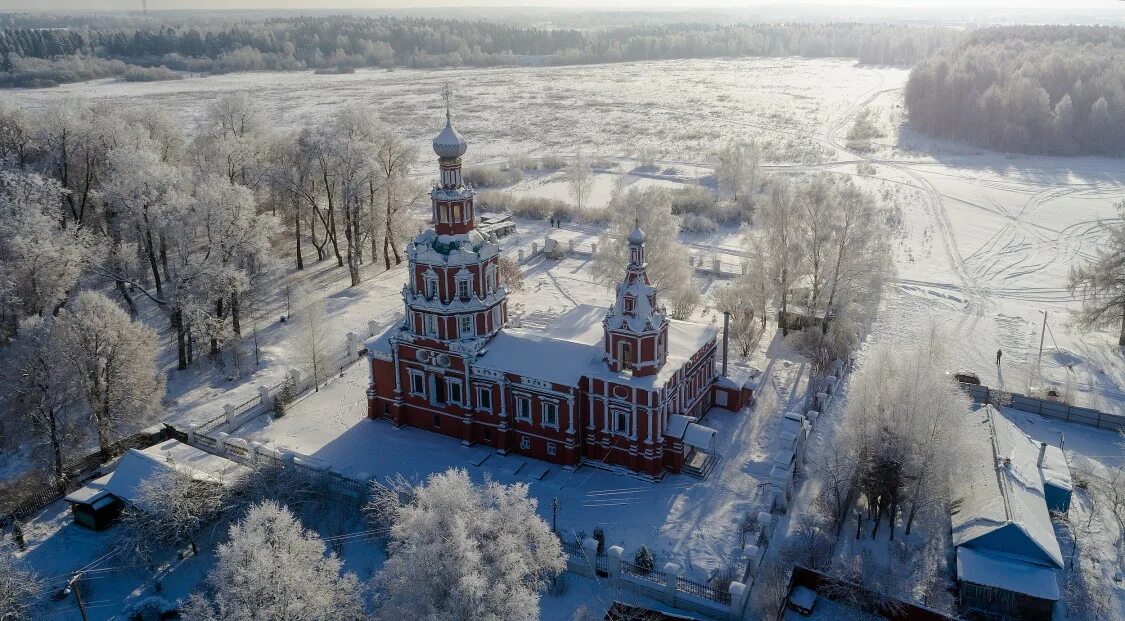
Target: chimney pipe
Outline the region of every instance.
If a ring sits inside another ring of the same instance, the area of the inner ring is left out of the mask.
[[[1047,447],[1047,442],[1040,442],[1040,448],[1038,460],[1038,466],[1041,468],[1043,465],[1045,458],[1045,454]]]
[[[723,350],[722,365],[722,376],[726,377],[728,368],[728,350],[729,326],[730,312],[724,312]]]

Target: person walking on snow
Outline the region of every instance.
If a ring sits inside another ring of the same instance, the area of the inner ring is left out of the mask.
[[[1002,351],[1003,350],[998,349],[996,355],[996,365],[999,367],[1001,363]]]

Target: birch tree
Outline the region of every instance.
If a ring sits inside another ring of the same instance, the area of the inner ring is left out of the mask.
[[[756,191],[760,182],[759,171],[761,154],[759,145],[754,141],[746,142],[731,142],[721,148],[717,155],[718,162],[714,171],[715,180],[720,189],[730,193],[736,203],[744,201]]]
[[[409,209],[418,203],[425,194],[425,189],[408,177],[417,162],[418,155],[416,150],[387,128],[383,128],[373,154],[374,174],[370,180],[370,198],[372,227],[371,240],[372,261],[377,256],[375,244],[381,239],[385,270],[401,263],[403,258],[398,245],[409,233],[414,222],[409,216]]]
[[[564,174],[568,185],[569,192],[576,209],[580,212],[585,209],[592,187],[594,177],[592,168],[588,159],[580,149],[567,167]]]
[[[465,470],[452,470],[431,476],[396,513],[392,532],[391,555],[375,580],[384,593],[377,618],[458,621],[534,620],[539,618],[539,591],[566,566],[559,540],[537,513],[535,500],[528,498],[526,484],[503,485],[489,480],[479,487],[472,484]]]
[[[781,181],[774,186],[769,199],[760,208],[756,219],[757,229],[750,241],[751,254],[758,262],[750,264],[750,269],[758,271],[768,279],[772,295],[782,316],[787,315],[794,286],[805,273],[806,265],[804,250],[800,242],[800,219],[795,186],[791,181]],[[782,322],[783,336],[788,334],[787,324]]]
[[[60,315],[58,321],[61,328],[66,362],[74,376],[75,390],[81,397],[96,429],[103,458],[109,457],[117,428],[123,425],[144,423],[158,410],[165,386],[156,371],[156,334],[151,328],[130,319],[126,313],[103,294],[84,290]]]
[[[211,595],[193,594],[185,606],[182,617],[189,621],[320,621],[326,619],[345,621],[359,621],[364,618],[360,586],[354,574],[341,572],[341,562],[334,554],[328,553],[324,543],[316,533],[304,529],[289,510],[271,501],[266,501],[251,508],[243,519],[230,527],[228,542],[219,545],[216,565],[206,579]]]

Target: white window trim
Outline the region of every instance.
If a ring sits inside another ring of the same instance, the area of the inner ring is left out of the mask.
[[[463,300],[471,300],[474,294],[474,289],[471,276],[457,277],[457,298]],[[464,287],[464,296],[462,293],[462,287]]]
[[[532,402],[529,397],[517,396],[515,399],[515,419],[521,421],[531,422],[532,418],[531,408]],[[527,413],[526,417],[521,414],[521,403],[527,403]]]
[[[627,436],[631,435],[631,428],[632,424],[631,415],[627,410],[612,409],[610,410],[611,420],[610,430],[614,435]],[[622,414],[625,418],[624,430],[618,429],[618,419]]]
[[[445,378],[446,388],[446,399],[447,403],[464,404],[464,387],[462,381],[456,378],[447,377]],[[456,387],[459,395],[459,399],[452,399],[453,388]]]
[[[484,386],[478,385],[475,387],[476,395],[476,409],[492,413],[492,393],[491,386]],[[488,402],[487,406],[483,405],[486,399]]]
[[[426,396],[426,387],[425,374],[421,371],[413,369],[408,369],[408,373],[410,378],[409,386],[410,394],[412,395],[424,397]],[[414,381],[416,377],[420,381],[422,388],[421,392],[416,392]]]
[[[423,275],[424,285],[423,296],[428,299],[432,299],[439,296],[438,280],[436,275],[428,274]]]
[[[521,435],[520,440],[520,446],[521,450],[531,450],[531,440],[529,436],[525,435]]]
[[[489,265],[486,271],[486,282],[487,294],[492,294],[497,288],[497,269],[495,265]]]
[[[423,315],[423,332],[429,336],[438,336],[439,333],[437,317],[433,314],[425,313]]]
[[[458,326],[459,336],[462,338],[472,337],[476,336],[475,316],[471,315],[460,315],[458,318]],[[466,330],[463,323],[465,319],[469,319],[469,328]]]
[[[546,451],[548,455],[553,456],[557,456],[557,444],[554,442],[548,442],[547,444]]]
[[[541,425],[548,428],[559,429],[559,422],[560,416],[558,403],[548,402],[543,402],[541,405]],[[554,408],[554,423],[552,424],[547,422],[547,414],[548,408]]]

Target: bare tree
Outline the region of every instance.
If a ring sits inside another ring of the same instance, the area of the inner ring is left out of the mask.
[[[718,163],[715,168],[714,173],[715,179],[721,189],[730,193],[735,203],[742,202],[757,190],[759,183],[759,169],[761,154],[760,146],[754,141],[742,142],[737,141],[728,143],[718,151]]]
[[[316,298],[314,294],[305,291],[298,318],[298,333],[297,338],[307,370],[311,375],[314,385],[314,391],[318,391],[321,383],[326,379],[328,372],[329,353],[327,342],[330,334],[325,311],[324,301]]]
[[[199,477],[177,469],[172,463],[172,469],[145,479],[138,486],[135,502],[127,506],[123,514],[122,545],[132,550],[152,564],[155,554],[188,543],[194,555],[198,553],[197,534],[201,528],[218,517],[223,509],[227,498],[227,489],[222,481]]]

